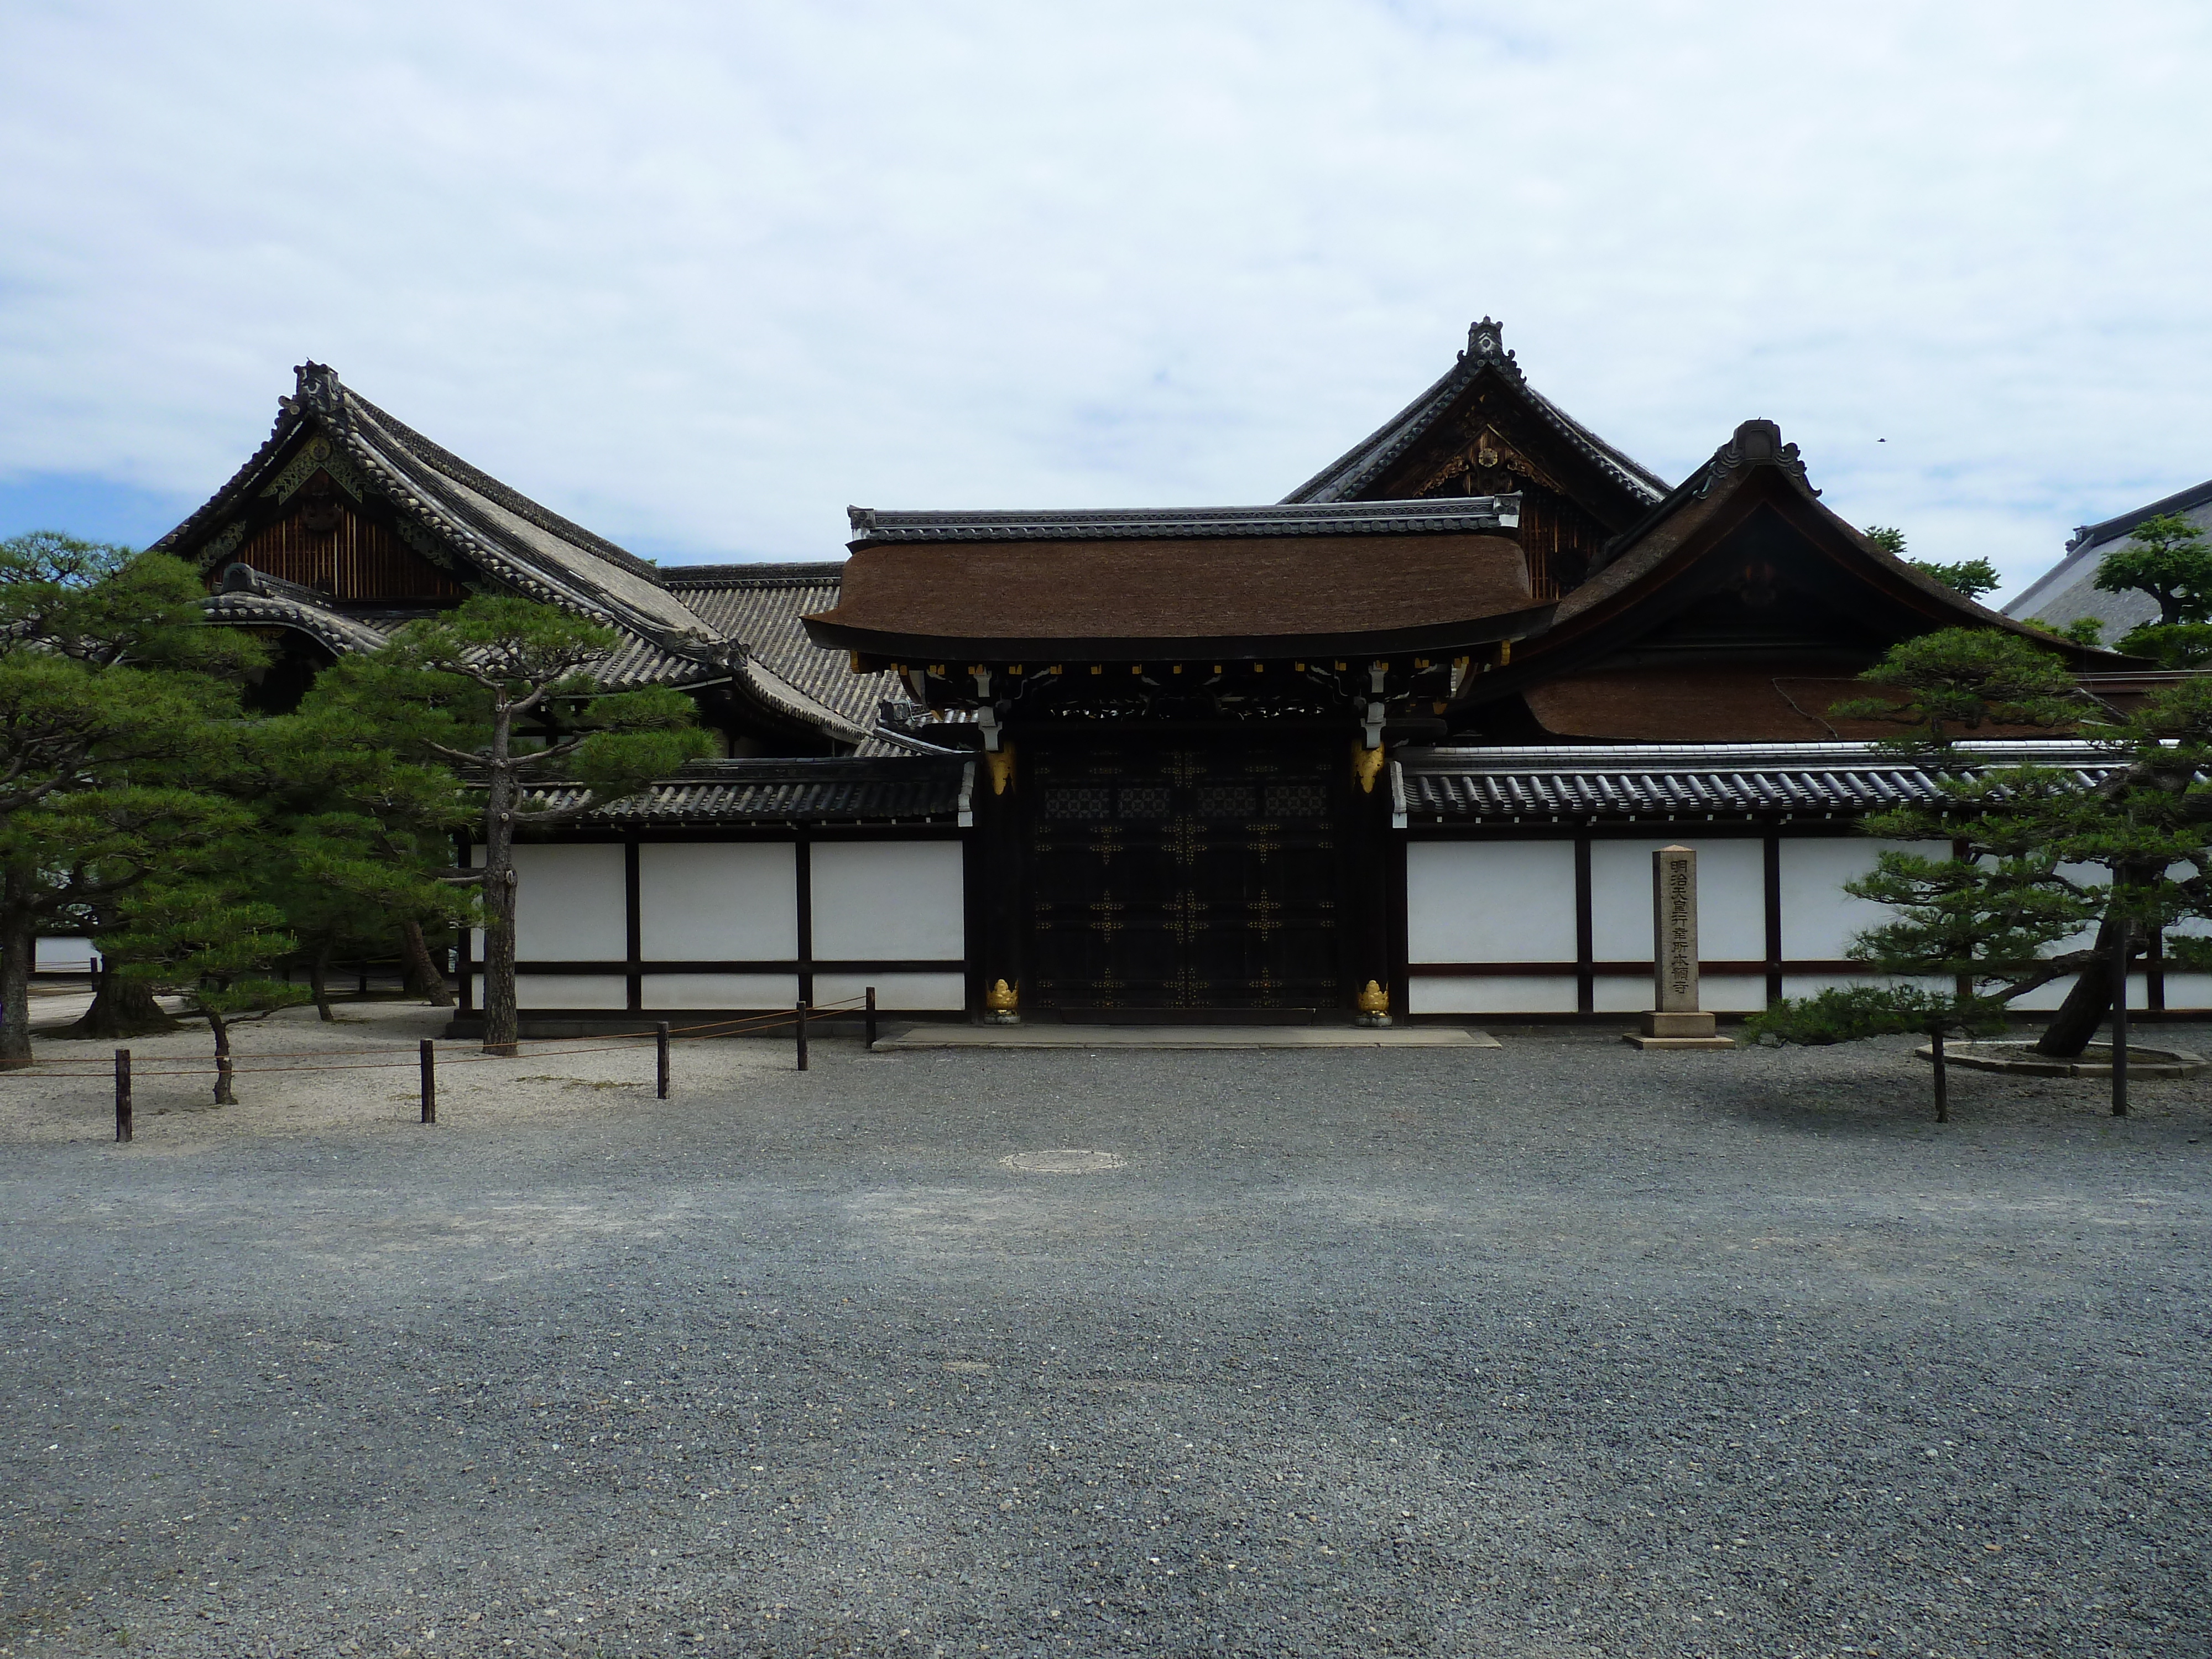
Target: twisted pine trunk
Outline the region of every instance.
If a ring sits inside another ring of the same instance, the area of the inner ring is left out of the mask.
[[[151,987],[143,981],[125,976],[116,963],[103,961],[92,1004],[86,1013],[61,1034],[70,1038],[108,1039],[158,1034],[178,1029],[177,1022],[161,1009]]]
[[[454,999],[442,972],[432,959],[420,922],[410,918],[401,924],[401,945],[408,990],[422,994],[432,1006],[453,1007]]]
[[[2075,1059],[2083,1052],[2113,1007],[2113,958],[2119,945],[2120,922],[2109,913],[2100,923],[2094,945],[2095,959],[2081,969],[2062,1006],[2033,1047],[2036,1053],[2056,1058]]]

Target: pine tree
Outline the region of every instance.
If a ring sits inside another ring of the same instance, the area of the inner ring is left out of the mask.
[[[2134,529],[2127,544],[2102,557],[2094,584],[2098,590],[2114,592],[2139,591],[2156,599],[2161,610],[2158,627],[2212,623],[2212,551],[2203,529],[2176,514],[2148,518]]]
[[[1972,600],[2002,586],[2002,576],[1985,557],[1947,562],[1907,557],[1907,541],[1903,530],[1891,526],[1869,526],[1863,533],[1867,541]]]
[[[447,930],[471,918],[473,901],[442,878],[452,872],[452,834],[474,816],[459,781],[447,766],[405,757],[416,718],[406,703],[377,713],[376,676],[364,674],[362,659],[349,659],[325,672],[296,714],[257,723],[242,746],[242,775],[230,787],[255,802],[269,823],[272,895],[300,938],[319,1013],[331,1018],[326,973],[334,956],[398,953],[433,1004],[451,1006],[442,975],[428,959],[423,929]]]
[[[2051,1056],[2078,1056],[2111,1006],[2113,971],[2122,950],[2132,959],[2156,934],[2183,919],[2212,917],[2212,788],[2195,781],[2212,763],[2212,682],[2192,680],[2158,690],[2134,715],[2119,718],[2081,696],[2056,659],[2014,635],[1952,631],[1902,643],[1863,678],[1901,690],[1908,702],[1889,717],[1917,720],[1891,745],[1918,755],[1938,774],[1936,801],[1868,818],[1865,831],[1888,839],[1950,842],[1956,855],[1948,860],[1893,851],[1846,890],[1897,908],[1899,920],[1863,934],[1852,954],[1881,974],[1966,982],[1952,1006],[1963,1017],[1979,1018],[2045,984],[2072,977],[2072,988],[2035,1047]],[[2085,736],[2111,757],[2100,776],[2033,765],[1971,770],[1952,744],[1956,731],[1989,724],[2057,723],[2069,712]],[[1793,1021],[1871,1022],[1883,1012],[1877,998],[1851,1006],[1782,1006],[1768,1024],[1772,1036],[1786,1037]],[[1905,1012],[1933,1018],[1923,1000]]]
[[[483,1046],[489,1053],[514,1054],[519,1037],[514,963],[517,882],[513,851],[516,830],[566,820],[625,797],[711,749],[710,740],[693,725],[694,706],[682,693],[662,687],[614,694],[601,688],[588,671],[615,647],[614,631],[549,607],[519,599],[478,596],[446,615],[404,628],[367,676],[412,710],[412,741],[457,769],[483,793],[479,823],[485,861],[480,869],[450,878],[478,884],[484,934]]]
[[[298,947],[280,908],[256,895],[256,863],[262,848],[251,813],[240,813],[234,836],[206,849],[196,872],[165,872],[136,889],[122,903],[123,925],[104,942],[125,976],[185,999],[192,1013],[207,1021],[213,1038],[216,1066],[215,1103],[235,1104],[231,1027],[243,1018],[261,1018],[307,1000],[308,992],[273,976],[273,970]]]
[[[83,876],[66,873],[87,866],[55,842],[58,830],[91,823],[62,811],[72,796],[99,797],[112,817],[159,816],[174,787],[189,783],[197,766],[230,741],[224,721],[238,718],[238,679],[261,655],[258,643],[234,632],[202,627],[198,579],[179,561],[46,532],[0,542],[0,1066],[30,1063],[27,993],[38,935],[65,915],[84,918],[145,872]],[[132,790],[162,792],[132,805]]]

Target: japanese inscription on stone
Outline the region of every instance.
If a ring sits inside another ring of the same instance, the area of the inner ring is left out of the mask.
[[[1655,1010],[1661,1012],[1696,1012],[1699,1005],[1696,851],[1683,846],[1670,846],[1653,853],[1655,951]]]

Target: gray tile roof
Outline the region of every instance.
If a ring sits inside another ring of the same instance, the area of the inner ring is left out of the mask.
[[[302,631],[336,656],[380,649],[387,642],[387,634],[356,619],[344,616],[318,604],[288,595],[228,588],[202,600],[203,612],[210,622],[246,626],[285,626]]]
[[[1404,750],[1392,763],[1396,809],[1403,822],[1497,824],[1716,821],[1844,817],[1938,800],[1937,777],[2027,763],[2060,767],[2093,782],[2124,763],[2110,751],[2063,739],[1962,744],[1950,769],[1891,754],[1861,743],[1814,743],[1784,745],[1663,745]]]
[[[741,641],[754,660],[799,694],[859,730],[872,728],[879,702],[900,690],[896,678],[886,672],[854,674],[847,653],[818,647],[807,637],[799,618],[836,605],[842,561],[811,563],[672,567],[662,574],[669,592],[682,601],[717,638]]]
[[[677,777],[656,782],[637,795],[585,814],[574,823],[596,826],[739,825],[765,823],[960,823],[973,791],[974,763],[959,757],[844,757],[794,760],[738,760],[697,762]],[[556,786],[529,790],[527,798],[552,809],[571,805],[580,797],[576,789]]]
[[[854,547],[911,542],[1025,541],[1343,535],[1352,533],[1491,532],[1519,526],[1520,497],[1511,495],[1407,501],[1188,508],[1006,511],[898,511],[848,507]]]
[[[2212,532],[2212,479],[2102,522],[2077,529],[2063,559],[2002,608],[2006,615],[2063,627],[2083,617],[2096,617],[2106,623],[2105,637],[2109,644],[2136,626],[2156,622],[2160,613],[2156,599],[2141,592],[2106,592],[2096,588],[2094,582],[2106,556],[2124,544],[2136,527],[2149,518],[2172,514]]]
[[[761,709],[852,744],[866,738],[882,687],[848,684],[844,657],[812,647],[794,622],[799,611],[836,602],[835,566],[696,567],[668,582],[655,566],[538,505],[436,445],[347,387],[327,365],[301,365],[295,395],[283,399],[269,440],[204,506],[155,545],[188,557],[213,559],[217,532],[253,500],[301,476],[293,460],[302,441],[328,447],[314,452],[384,498],[427,546],[448,548],[461,568],[479,570],[495,591],[509,590],[613,627],[622,638],[596,672],[602,684],[617,690],[654,685],[697,688],[726,682]],[[207,605],[212,621],[278,623],[302,629],[335,652],[372,649],[412,614],[359,615],[310,590],[251,572]],[[725,575],[729,593],[718,597],[702,579]],[[832,572],[827,592],[806,576]]]

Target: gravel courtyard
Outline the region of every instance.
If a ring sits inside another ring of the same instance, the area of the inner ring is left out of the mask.
[[[830,1041],[800,1076],[780,1043],[683,1048],[671,1102],[653,1099],[649,1050],[449,1067],[437,1127],[414,1123],[407,1070],[241,1077],[242,1106],[204,1112],[198,1079],[143,1080],[136,1144],[110,1144],[105,1081],[0,1080],[0,1376],[9,1398],[0,1492],[0,1655],[2201,1655],[2212,1649],[2210,1079],[2137,1085],[2137,1116],[2110,1120],[2094,1085],[1955,1074],[1954,1124],[1928,1121],[1926,1073],[1898,1045],[1731,1054],[1637,1054],[1603,1033],[1497,1029],[1498,1051],[876,1054]],[[410,1041],[434,1016],[393,1008],[336,1031],[294,1017],[240,1038],[246,1054]]]

